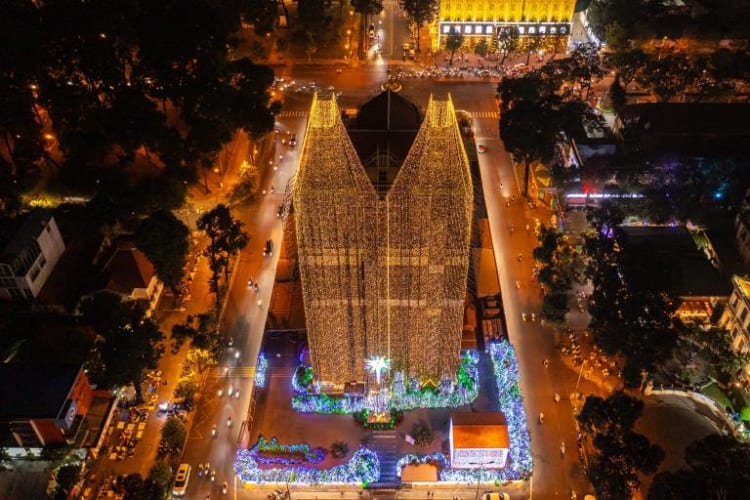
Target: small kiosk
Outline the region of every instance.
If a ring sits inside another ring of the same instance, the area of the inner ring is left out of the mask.
[[[507,425],[504,415],[498,412],[490,412],[474,413],[464,412],[451,414],[449,438],[451,468],[473,468],[500,469],[505,467],[509,450],[509,438]]]

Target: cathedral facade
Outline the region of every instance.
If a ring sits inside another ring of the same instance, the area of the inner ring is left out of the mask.
[[[364,132],[350,137],[334,97],[314,97],[294,189],[294,219],[311,361],[315,380],[336,388],[346,383],[367,381],[365,361],[375,356],[390,359],[391,368],[424,382],[455,376],[459,361],[468,268],[473,198],[473,189],[468,161],[450,96],[431,98],[421,123],[402,124],[394,105],[408,106],[400,96],[387,92],[378,97],[387,108],[380,124],[363,126]],[[382,167],[376,175],[378,154],[398,158],[400,146],[404,157],[396,167]],[[359,153],[368,147],[371,152],[363,163]]]

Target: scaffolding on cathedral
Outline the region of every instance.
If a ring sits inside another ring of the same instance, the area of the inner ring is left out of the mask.
[[[364,360],[377,356],[389,358],[393,370],[400,371],[405,377],[438,385],[443,378],[454,378],[459,362],[469,251],[470,227],[473,203],[472,183],[467,159],[450,96],[430,99],[424,119],[405,161],[385,197],[379,197],[350,140],[334,98],[315,95],[294,190],[295,219],[301,277],[312,367],[315,379],[334,390],[349,382],[369,382]]]

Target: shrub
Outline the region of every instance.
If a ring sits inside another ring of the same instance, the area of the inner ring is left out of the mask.
[[[415,441],[415,445],[423,447],[430,445],[434,439],[434,435],[432,430],[428,424],[424,420],[420,420],[420,421],[413,424],[411,434]]]
[[[332,443],[330,447],[330,452],[332,457],[337,458],[343,458],[349,451],[349,446],[345,442],[339,441],[335,441],[337,442]]]

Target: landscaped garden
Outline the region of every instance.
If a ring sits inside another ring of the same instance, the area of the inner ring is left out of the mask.
[[[329,450],[313,447],[306,443],[282,444],[279,440],[260,437],[254,447],[238,450],[234,468],[243,482],[256,483],[281,482],[313,484],[341,483],[363,485],[377,481],[380,477],[380,464],[377,454],[363,441],[346,463],[340,463],[349,452],[346,442],[335,442]],[[425,448],[425,454],[405,453],[396,466],[399,477],[403,466],[411,464],[433,464],[439,469],[439,481],[459,482],[494,481],[501,482],[528,478],[532,470],[529,432],[519,385],[519,373],[514,351],[507,341],[490,344],[489,348],[501,411],[505,417],[510,441],[509,457],[505,469],[451,469],[448,458],[442,453],[429,450],[439,450],[440,439],[433,445],[433,431],[425,420],[414,421],[414,415],[409,417],[414,445]],[[382,423],[384,429],[399,426],[408,410],[421,411],[424,415],[425,409],[458,408],[470,404],[479,395],[479,353],[467,350],[462,356],[460,367],[455,381],[443,381],[437,386],[421,386],[414,380],[407,380],[397,372],[392,372],[389,405],[390,421]],[[368,409],[362,396],[333,396],[316,393],[311,368],[300,365],[292,378],[294,393],[292,404],[297,413],[351,414],[364,429],[374,429],[372,422],[368,425]]]

